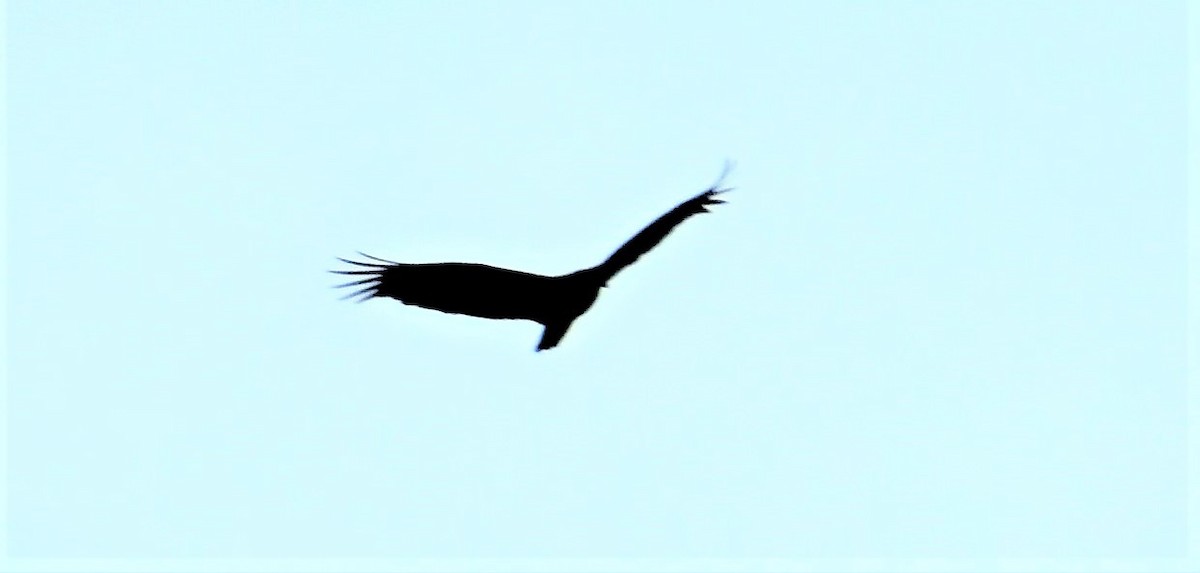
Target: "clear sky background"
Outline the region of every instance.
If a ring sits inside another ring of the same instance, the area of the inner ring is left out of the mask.
[[[1174,558],[1186,553],[1186,6],[1181,2],[921,2],[301,2],[9,2],[7,19],[8,209],[8,555],[23,558],[1042,558]],[[738,162],[727,204],[688,222],[612,284],[556,350],[535,354],[539,325],[446,315],[389,301],[339,302],[334,258],[360,251],[405,262],[470,261],[557,275],[595,264],[661,212],[706,188],[728,157]]]

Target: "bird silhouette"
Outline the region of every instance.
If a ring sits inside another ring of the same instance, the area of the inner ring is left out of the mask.
[[[451,313],[494,319],[520,319],[534,321],[544,326],[544,332],[536,348],[538,352],[557,347],[575,320],[589,309],[612,278],[655,247],[675,228],[693,215],[709,212],[708,206],[726,202],[715,197],[732,189],[720,187],[733,165],[728,161],[716,182],[706,190],[680,204],[645,227],[598,265],[560,276],[545,276],[481,264],[452,262],[448,263],[414,264],[396,262],[358,252],[369,261],[337,259],[360,268],[330,271],[345,275],[362,275],[363,278],[334,287],[363,287],[343,298],[362,296],[359,302],[378,297],[389,297],[406,304]]]

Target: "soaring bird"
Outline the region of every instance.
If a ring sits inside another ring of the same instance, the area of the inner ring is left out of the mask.
[[[399,263],[358,252],[368,261],[360,261],[338,258],[342,262],[359,267],[352,270],[336,270],[330,272],[347,275],[361,275],[360,279],[334,287],[362,287],[344,298],[363,296],[358,302],[377,297],[389,297],[406,304],[451,313],[494,319],[519,319],[535,321],[545,327],[536,351],[557,347],[575,320],[589,309],[612,278],[656,246],[676,227],[691,216],[709,212],[708,207],[726,202],[716,197],[732,189],[720,187],[732,167],[728,161],[716,182],[706,190],[680,204],[645,227],[598,265],[560,276],[545,276],[481,264],[456,262],[424,264]]]

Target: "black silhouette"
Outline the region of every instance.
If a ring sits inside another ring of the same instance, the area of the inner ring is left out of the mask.
[[[340,285],[334,288],[365,285],[362,289],[343,298],[365,295],[359,302],[375,297],[390,297],[407,304],[452,313],[495,319],[522,319],[536,321],[546,327],[536,351],[553,348],[563,339],[573,321],[589,309],[597,298],[601,289],[619,272],[659,244],[674,228],[693,215],[709,212],[707,207],[725,202],[715,197],[732,189],[719,187],[732,166],[727,163],[720,177],[710,188],[672,209],[639,232],[599,265],[561,276],[544,276],[479,264],[463,263],[405,264],[358,253],[376,262],[363,262],[343,259],[338,260],[367,269],[331,271],[338,274],[365,275],[363,279]]]

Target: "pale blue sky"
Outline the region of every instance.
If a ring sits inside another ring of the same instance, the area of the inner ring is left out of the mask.
[[[1186,45],[1183,2],[828,2],[742,3],[64,2],[8,2],[8,555],[20,558],[383,558],[1178,558],[1186,552]],[[538,325],[450,316],[389,301],[340,302],[327,269],[356,250],[406,262],[473,261],[555,275],[595,264],[650,220],[710,184],[726,157],[738,160],[728,205],[690,221],[607,289],[556,350],[534,354]]]

